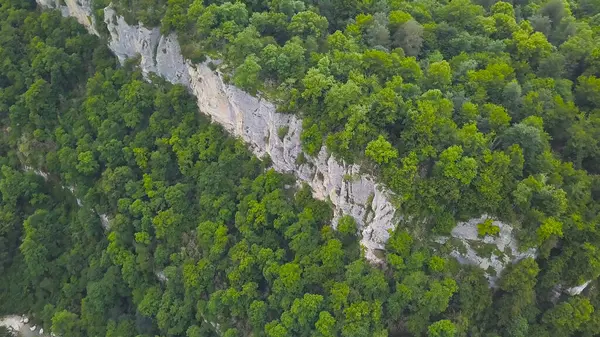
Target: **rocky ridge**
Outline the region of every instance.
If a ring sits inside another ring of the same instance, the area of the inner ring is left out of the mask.
[[[303,122],[295,116],[276,112],[276,106],[260,97],[255,97],[225,82],[221,73],[210,68],[209,61],[199,64],[193,64],[183,58],[176,34],[161,35],[159,28],[150,29],[140,25],[130,25],[110,7],[104,8],[104,22],[110,35],[109,47],[123,64],[127,58],[140,57],[140,67],[144,74],[155,73],[172,83],[184,85],[196,96],[199,110],[221,125],[229,132],[245,141],[257,157],[269,156],[274,169],[280,172],[293,174],[311,187],[315,198],[330,201],[334,207],[334,225],[342,215],[350,215],[357,221],[362,235],[362,244],[370,261],[380,262],[375,251],[384,249],[390,230],[394,228],[396,211],[389,198],[390,192],[370,175],[361,174],[359,165],[348,164],[336,159],[323,147],[315,158],[303,154],[304,160],[299,160],[302,152],[300,138]],[[63,6],[56,0],[37,0],[42,7],[59,9],[63,15],[75,17],[91,34],[100,35],[96,29],[90,0],[66,0]],[[285,137],[279,137],[280,130],[287,130]]]
[[[127,58],[140,57],[140,69],[146,74],[155,73],[172,83],[184,85],[195,95],[200,111],[225,128],[228,132],[244,140],[258,157],[270,156],[274,169],[281,172],[294,174],[300,182],[307,183],[312,189],[314,197],[331,202],[335,211],[334,225],[342,215],[350,215],[357,221],[362,235],[362,244],[365,248],[366,258],[374,262],[382,262],[375,252],[383,249],[396,222],[396,210],[390,200],[391,192],[375,181],[374,177],[361,173],[359,165],[347,164],[331,156],[324,146],[315,158],[302,153],[300,138],[303,122],[294,115],[278,113],[274,105],[261,97],[255,97],[225,82],[221,73],[209,67],[211,60],[198,64],[193,64],[183,58],[177,36],[173,33],[166,36],[161,34],[159,28],[148,29],[142,25],[130,25],[109,6],[104,9],[104,23],[110,35],[109,46],[122,64]],[[90,0],[65,0],[65,5],[59,5],[58,0],[36,0],[44,8],[59,8],[64,16],[73,16],[93,34],[99,35],[96,29]],[[519,259],[520,254],[511,233],[512,229],[509,225],[503,224],[509,237],[512,259],[479,257],[475,251],[467,250],[466,254],[456,251],[452,254],[462,263],[478,265],[484,269],[491,265],[499,273],[506,264]],[[477,219],[459,224],[457,228],[467,228],[471,231],[476,230]],[[462,238],[458,232],[452,235],[467,244],[470,238]],[[280,139],[280,130],[287,130],[287,134]]]
[[[303,122],[295,116],[276,112],[276,106],[260,97],[255,97],[224,81],[222,74],[210,68],[209,61],[198,64],[193,64],[183,58],[177,38],[175,34],[161,35],[158,28],[149,29],[141,25],[131,26],[127,24],[122,16],[117,15],[112,7],[106,7],[104,11],[105,23],[110,35],[109,46],[121,62],[136,56],[140,56],[140,67],[145,74],[155,73],[172,83],[184,85],[196,96],[199,110],[221,125],[230,133],[243,139],[258,157],[269,156],[276,171],[287,173],[291,173],[311,187],[316,198],[330,201],[334,206],[335,220],[345,214],[351,215],[357,222],[361,230],[367,258],[372,261],[378,261],[374,251],[383,248],[389,236],[389,230],[394,228],[395,209],[388,198],[389,192],[369,175],[359,174],[359,166],[346,164],[332,157],[324,147],[316,157],[304,156],[305,161],[300,164],[299,157],[302,153],[300,137]],[[285,137],[279,137],[279,130],[287,130]]]
[[[487,215],[483,215],[482,217],[459,223],[451,232],[452,238],[460,240],[463,249],[452,250],[451,254],[460,264],[466,264],[475,265],[484,270],[491,286],[495,287],[499,276],[509,263],[514,263],[528,257],[536,258],[536,250],[532,248],[522,252],[519,250],[516,239],[512,233],[513,229],[510,225],[495,220]],[[480,237],[478,233],[478,224],[485,222],[488,219],[492,220],[492,225],[500,229],[497,236],[490,236]],[[485,247],[493,249],[485,256],[477,251]],[[445,243],[449,238],[438,238],[438,243]]]

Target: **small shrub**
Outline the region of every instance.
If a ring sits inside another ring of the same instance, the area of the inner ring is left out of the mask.
[[[283,126],[285,127],[280,127],[278,130],[278,136],[281,141],[283,141],[283,140],[288,133],[289,131],[289,126]]]
[[[498,226],[494,225],[492,219],[487,219],[483,222],[477,225],[478,235],[480,237],[485,237],[486,235],[493,236],[498,236],[500,232],[500,228]]]
[[[308,162],[303,152],[300,152],[295,161],[297,165],[302,165],[307,163]]]

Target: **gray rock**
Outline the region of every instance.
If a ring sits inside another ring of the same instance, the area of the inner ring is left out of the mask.
[[[383,249],[389,235],[389,230],[393,229],[395,210],[387,198],[388,192],[376,183],[373,177],[359,174],[359,166],[349,165],[332,157],[324,147],[314,159],[305,154],[306,164],[298,164],[298,157],[302,151],[300,139],[303,122],[293,115],[277,113],[275,105],[260,97],[255,97],[225,82],[222,75],[208,66],[209,62],[218,63],[210,60],[201,64],[193,64],[183,59],[176,35],[162,36],[157,28],[147,29],[141,25],[131,26],[109,6],[105,10],[105,22],[111,37],[109,46],[122,63],[128,58],[139,56],[141,68],[144,74],[156,73],[170,82],[185,85],[196,97],[200,111],[209,116],[232,134],[241,138],[248,144],[253,153],[260,157],[268,155],[277,171],[295,174],[300,180],[309,184],[316,198],[323,200],[330,200],[334,206],[335,220],[345,213],[355,218],[363,234],[362,244],[366,249],[367,259],[378,261],[373,250]],[[281,140],[279,130],[284,128],[289,131]],[[356,177],[350,180],[344,178],[348,176]]]
[[[220,64],[219,60],[212,60],[199,64],[192,64],[183,58],[176,35],[161,36],[159,28],[147,29],[140,24],[131,26],[109,6],[104,9],[105,24],[110,34],[109,46],[121,62],[132,57],[140,56],[140,66],[144,74],[156,73],[171,82],[184,85],[196,96],[199,110],[224,127],[228,132],[244,140],[259,158],[268,155],[277,171],[294,174],[299,181],[307,183],[312,189],[314,197],[321,200],[329,200],[334,206],[334,226],[343,214],[351,215],[358,223],[367,259],[374,262],[382,262],[374,253],[383,249],[397,221],[395,208],[390,201],[392,194],[383,186],[377,183],[372,176],[360,173],[360,166],[348,164],[331,156],[326,148],[322,148],[316,158],[305,155],[306,163],[298,163],[298,157],[302,152],[300,138],[303,121],[292,115],[277,113],[274,105],[260,97],[255,97],[225,82],[222,75],[208,66],[209,62]],[[96,34],[89,0],[78,3],[73,0],[67,0],[62,9],[64,14],[74,16],[92,33]],[[478,265],[485,268],[491,266],[499,273],[507,262],[495,256],[488,260],[478,257],[475,251],[467,249],[467,254],[454,253],[459,261]],[[493,243],[500,247],[508,247],[519,259],[516,243],[510,234],[513,229],[506,225],[499,241]],[[467,235],[463,241],[475,240],[471,229],[460,224],[453,235]],[[50,8],[60,7],[52,0],[37,0],[40,5]],[[288,129],[287,134],[280,140],[279,132],[283,127]]]
[[[588,286],[591,282],[591,280],[589,280],[584,283],[578,286],[565,289],[565,293],[566,293],[571,296],[575,296],[581,294]]]
[[[104,230],[108,231],[110,228],[110,221],[107,215],[105,214],[99,214],[100,220],[101,220],[101,224],[104,229]]]
[[[518,249],[517,241],[512,234],[513,228],[509,225],[499,221],[493,221],[493,225],[500,227],[500,233],[493,237],[488,235],[483,238],[478,236],[477,225],[491,217],[484,215],[479,218],[472,219],[466,222],[459,223],[451,232],[452,237],[461,241],[467,252],[462,252],[457,249],[451,252],[451,255],[456,258],[459,263],[464,264],[475,265],[485,270],[493,269],[495,274],[486,273],[488,279],[492,287],[496,287],[496,281],[506,267],[511,263],[515,263],[527,257],[536,257],[536,250],[532,249],[522,252]],[[474,248],[476,246],[482,244],[494,246],[497,250],[488,257],[480,256]],[[445,243],[445,239],[438,239],[438,242]]]
[[[88,30],[89,34],[99,35],[95,27],[95,20],[92,9],[91,0],[64,0],[65,5],[61,5],[59,0],[40,0],[37,1],[39,5],[45,8],[59,9],[63,17],[73,17]]]
[[[126,59],[140,56],[140,67],[144,73],[157,72],[154,56],[160,37],[160,32],[158,28],[151,29],[147,29],[142,26],[129,26],[125,21],[123,17],[117,15],[112,7],[106,7],[104,11],[105,22],[110,34],[109,47],[115,54],[122,64]]]

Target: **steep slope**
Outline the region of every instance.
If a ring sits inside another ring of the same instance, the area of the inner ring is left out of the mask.
[[[164,36],[158,28],[149,29],[140,24],[131,26],[109,6],[104,9],[104,24],[110,35],[109,47],[122,63],[129,58],[140,57],[140,67],[145,74],[155,73],[170,82],[186,86],[197,98],[199,110],[221,125],[230,133],[243,139],[258,157],[269,156],[275,169],[280,172],[292,173],[302,182],[310,186],[316,199],[330,201],[335,209],[334,223],[343,215],[351,215],[359,224],[362,236],[361,244],[366,248],[366,258],[373,262],[383,262],[375,253],[383,249],[400,216],[391,202],[392,194],[386,187],[376,182],[375,178],[361,172],[360,166],[354,164],[350,165],[331,156],[324,146],[315,158],[302,152],[300,140],[303,122],[294,115],[278,113],[274,105],[261,97],[255,97],[224,81],[222,74],[210,67],[211,63],[218,63],[217,59],[194,65],[182,56],[180,46],[174,33]],[[483,257],[471,249],[464,252],[457,250],[452,253],[461,263],[475,265],[485,269],[491,265],[497,275],[489,275],[491,284],[508,264],[533,255],[535,251],[519,252],[514,239],[511,226],[503,224],[506,233],[501,240],[483,243],[496,245],[498,255]],[[43,0],[37,0],[40,5],[47,8],[59,8],[64,16],[73,16],[93,34],[99,35],[93,17],[90,1],[79,2],[67,1],[64,6]],[[457,224],[461,228],[467,228],[476,234],[477,219]],[[468,247],[470,242],[479,241],[477,237],[467,240],[456,231],[451,234]],[[503,241],[512,242],[509,256],[504,254]]]
[[[142,26],[131,26],[110,7],[104,9],[105,24],[111,36],[109,46],[122,63],[128,58],[140,56],[140,67],[145,74],[155,73],[174,83],[181,84],[189,88],[197,97],[199,109],[234,135],[242,138],[258,157],[269,156],[276,171],[295,174],[299,181],[309,184],[317,199],[330,200],[334,207],[336,219],[345,214],[350,215],[360,224],[367,259],[378,262],[375,251],[383,248],[394,226],[395,209],[389,199],[389,191],[375,181],[374,177],[360,173],[359,165],[349,165],[332,157],[324,146],[316,158],[302,154],[300,139],[302,121],[292,115],[277,113],[274,105],[259,97],[254,97],[231,85],[225,83],[221,74],[209,68],[209,61],[201,64],[192,64],[184,59],[175,35],[162,36],[158,28],[149,29]],[[91,18],[92,11],[90,2],[67,1],[65,6],[59,6],[63,15],[74,17],[92,33],[98,35]],[[39,5],[55,9],[56,4],[40,0]],[[279,132],[287,128],[286,136],[279,138]]]

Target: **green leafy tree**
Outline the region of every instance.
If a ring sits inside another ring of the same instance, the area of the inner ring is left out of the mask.
[[[398,157],[398,152],[393,147],[384,137],[380,135],[377,139],[370,142],[367,146],[364,154],[379,164],[387,164]]]
[[[451,321],[447,320],[441,320],[434,323],[428,327],[428,336],[433,337],[452,337],[456,336],[457,331],[455,325]]]
[[[565,302],[561,303],[548,311],[543,316],[542,321],[547,324],[557,336],[568,336],[579,330],[583,324],[590,320],[591,316],[595,309],[587,298],[578,297],[574,297]]]
[[[236,70],[234,78],[234,83],[241,88],[244,89],[253,94],[256,94],[259,84],[259,79],[260,73],[262,68],[258,62],[258,58],[253,54],[245,58],[245,60]]]
[[[80,336],[80,333],[78,325],[78,319],[77,315],[66,310],[62,310],[55,313],[52,318],[52,332],[57,334],[73,336]]]
[[[452,178],[457,180],[466,185],[471,183],[477,174],[478,163],[472,158],[462,156],[464,150],[459,146],[452,146],[441,153],[437,165],[441,171],[443,176],[447,178]]]

